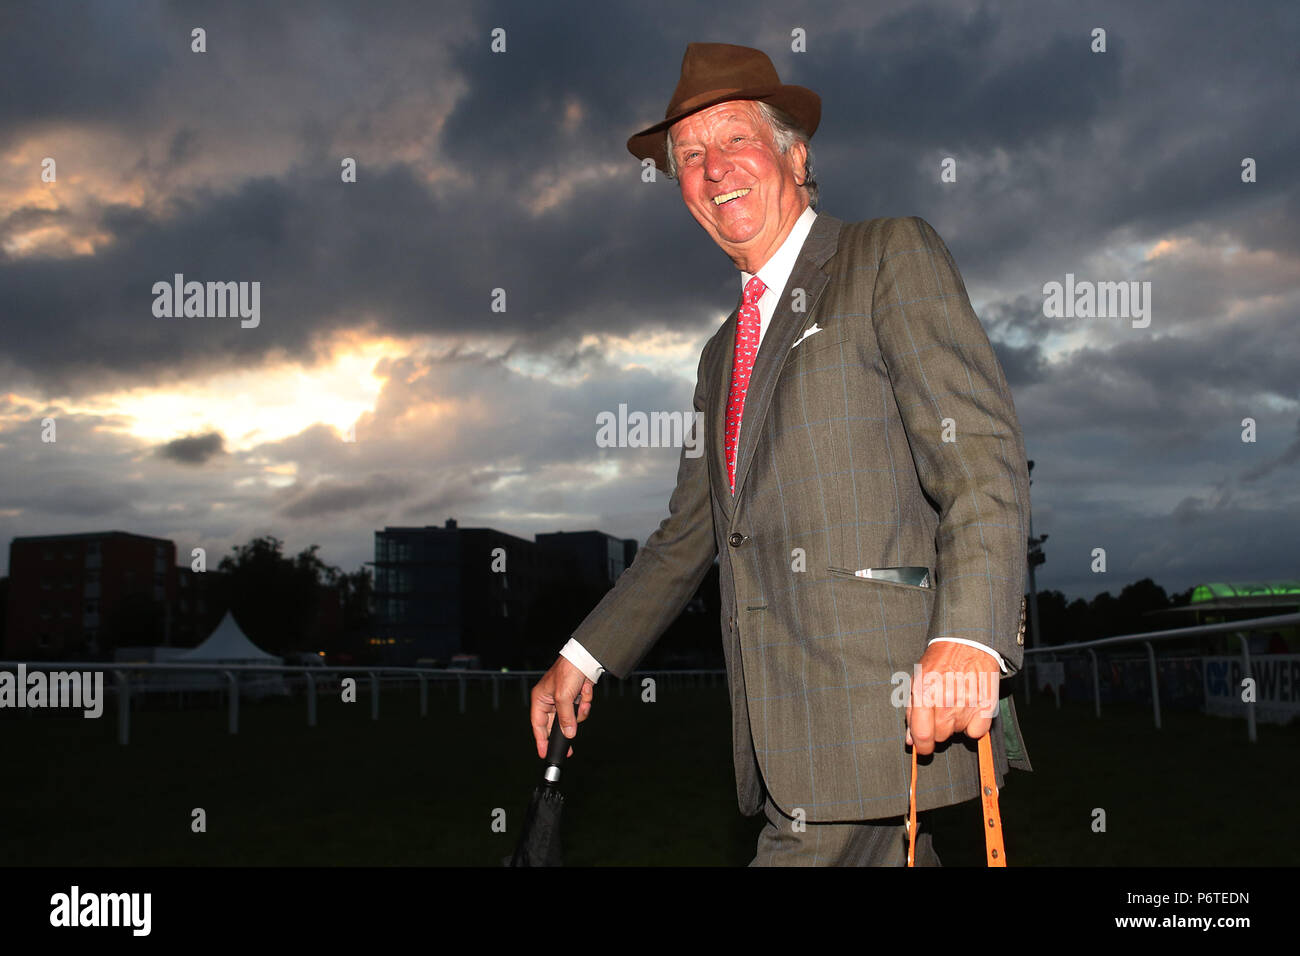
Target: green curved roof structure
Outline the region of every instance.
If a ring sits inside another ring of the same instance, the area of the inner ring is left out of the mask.
[[[1255,582],[1221,582],[1202,584],[1195,588],[1190,599],[1189,605],[1219,600],[1238,598],[1256,598],[1300,595],[1300,579]]]

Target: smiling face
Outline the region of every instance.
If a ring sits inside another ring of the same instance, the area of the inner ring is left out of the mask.
[[[777,250],[808,203],[798,183],[802,181],[807,148],[796,142],[785,155],[780,152],[755,100],[726,101],[682,119],[671,128],[673,147],[683,199],[692,215],[741,270],[754,274]]]

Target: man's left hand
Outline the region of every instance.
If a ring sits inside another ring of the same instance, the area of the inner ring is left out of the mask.
[[[988,732],[997,709],[999,670],[997,662],[988,652],[963,644],[939,641],[928,646],[920,661],[920,680],[914,668],[909,702],[905,709],[907,728],[906,743],[922,755],[932,754],[936,743],[945,741],[956,732],[963,732],[974,741]]]

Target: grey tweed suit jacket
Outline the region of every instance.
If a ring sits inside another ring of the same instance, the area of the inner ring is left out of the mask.
[[[703,455],[682,457],[667,516],[611,590],[572,635],[609,671],[626,677],[693,596],[715,557],[719,559],[723,639],[731,700],[738,803],[747,816],[761,809],[764,787],[787,816],[802,808],[809,822],[877,819],[907,813],[910,766],[897,673],[909,674],[933,637],[960,637],[998,649],[1013,673],[1021,666],[1029,502],[1026,456],[1010,390],[949,251],[929,223],[914,217],[846,223],[821,212],[816,218],[761,343],[743,411],[734,495],[729,491],[722,447],[736,323],[735,311],[702,350],[693,401],[706,423]],[[976,744],[957,733],[919,763],[916,804],[921,811],[976,798],[979,778]],[[853,576],[854,569],[924,565],[934,586],[920,587]],[[1009,766],[1005,733],[1019,734],[1013,706],[1004,707],[991,728],[999,786]],[[1027,754],[1016,739],[1011,765],[1030,770]],[[794,344],[815,323],[821,330]]]

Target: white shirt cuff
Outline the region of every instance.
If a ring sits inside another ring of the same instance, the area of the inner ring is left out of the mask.
[[[935,643],[937,641],[950,642],[962,644],[983,650],[992,655],[996,660],[1002,673],[1007,675],[1008,669],[1004,660],[998,652],[984,644],[966,639],[941,637],[930,640],[927,645]]]
[[[564,657],[585,674],[588,679],[596,683],[605,670],[593,656],[589,654],[583,646],[574,639],[570,639],[560,652],[560,656]]]

